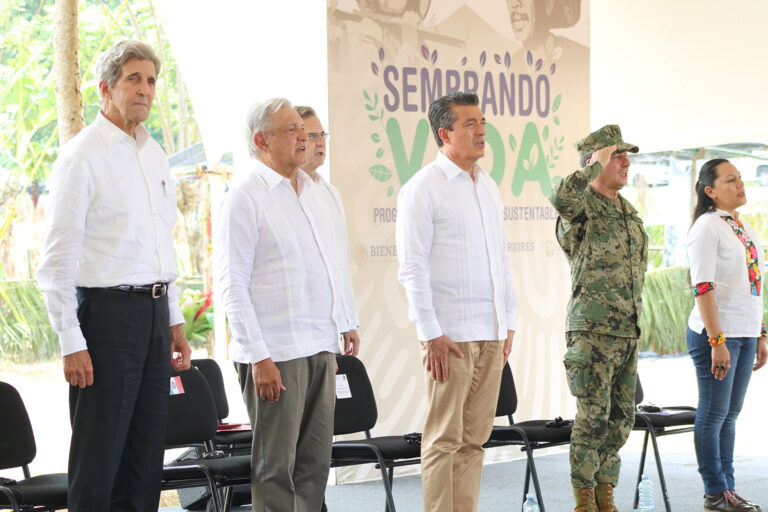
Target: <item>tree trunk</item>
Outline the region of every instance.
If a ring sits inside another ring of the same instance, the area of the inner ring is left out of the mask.
[[[60,144],[61,146],[84,127],[79,58],[78,17],[78,0],[55,0],[55,6],[53,46],[54,50],[54,69],[55,89],[58,120],[57,119]]]

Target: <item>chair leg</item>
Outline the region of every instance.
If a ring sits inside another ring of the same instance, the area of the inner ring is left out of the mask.
[[[372,446],[367,447],[375,453],[378,460],[378,464],[381,474],[386,496],[386,503],[385,512],[396,512],[391,486],[386,464],[379,450]]]
[[[389,484],[390,489],[390,493],[392,492],[393,480],[394,467],[391,466],[387,468],[387,469]],[[385,512],[395,512],[393,508],[392,511],[390,511],[389,507],[389,503],[385,504]]]
[[[650,430],[646,430],[644,438],[644,442],[639,465],[637,481],[635,487],[633,509],[637,509],[639,505],[639,485],[641,481],[645,463],[649,434]]]
[[[8,502],[12,508],[14,512],[19,512],[20,510],[19,505],[12,491],[8,488],[4,486],[0,486],[0,492],[5,495]]]
[[[539,506],[541,512],[545,512],[545,506],[541,492],[531,447],[526,439],[525,449],[527,456],[527,464],[526,473],[530,472],[530,476],[533,482],[534,489]]]
[[[224,491],[224,495],[223,512],[230,512],[233,502],[234,492],[234,486],[228,486]]]
[[[668,494],[658,447],[655,432],[651,429],[651,437],[657,468],[658,476],[660,481],[666,512],[671,512],[671,507]]]
[[[530,486],[530,468],[526,462],[526,469],[524,485],[524,489],[522,501],[525,502]]]

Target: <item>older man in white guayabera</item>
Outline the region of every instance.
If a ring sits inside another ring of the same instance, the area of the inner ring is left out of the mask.
[[[57,331],[61,345],[65,378],[69,382],[72,431],[68,472],[68,510],[73,511],[157,511],[160,494],[171,359],[177,369],[189,369],[191,352],[183,331],[184,320],[179,306],[172,230],[176,219],[176,197],[165,152],[142,125],[150,115],[160,61],[150,46],[137,41],[122,41],[101,55],[97,68],[98,88],[104,102],[95,120],[62,147],[51,177],[51,206],[47,214],[48,229],[38,278],[53,327]]]
[[[347,325],[338,298],[333,229],[320,188],[299,166],[305,165],[308,139],[302,118],[288,101],[279,97],[251,107],[247,117],[246,134],[251,160],[238,170],[224,202],[216,242],[220,248],[218,280],[231,333],[231,351],[254,432],[252,451],[252,507],[255,512],[320,511],[330,466],[335,396],[335,356],[340,325]]]

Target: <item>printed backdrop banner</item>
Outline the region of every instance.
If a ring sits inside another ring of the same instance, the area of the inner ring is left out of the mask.
[[[563,327],[570,286],[567,263],[553,235],[556,215],[547,198],[554,184],[578,167],[578,157],[572,143],[589,133],[589,96],[588,1],[576,0],[441,0],[328,0],[329,130],[333,147],[330,165],[331,182],[339,189],[346,208],[352,261],[351,267],[360,317],[361,355],[373,382],[379,414],[374,436],[421,431],[425,414],[424,375],[414,326],[408,320],[406,294],[397,280],[398,263],[395,242],[396,200],[400,188],[423,166],[435,159],[437,148],[426,115],[431,100],[452,91],[476,91],[487,120],[486,153],[480,164],[500,186],[513,282],[519,298],[517,329],[510,359],[521,402],[515,420],[573,415],[561,360],[565,349]],[[337,475],[342,482],[368,477],[367,469],[343,468]],[[517,451],[490,450],[486,460],[506,458]]]

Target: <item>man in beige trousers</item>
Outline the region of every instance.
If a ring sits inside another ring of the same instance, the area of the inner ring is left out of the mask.
[[[517,299],[512,288],[502,218],[502,203],[497,184],[476,163],[485,153],[485,122],[476,94],[456,92],[437,99],[430,106],[428,116],[439,150],[436,160],[422,169],[401,189],[398,199],[397,248],[400,267],[398,277],[407,292],[410,320],[416,324],[417,336],[421,341],[428,402],[428,411],[422,438],[422,486],[425,511],[476,511],[483,464],[483,445],[490,435],[498,396],[502,368],[511,351]]]

